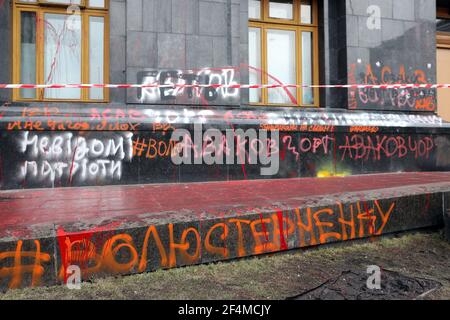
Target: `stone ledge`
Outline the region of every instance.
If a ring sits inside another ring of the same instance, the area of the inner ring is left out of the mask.
[[[443,195],[450,190],[449,173],[411,173],[362,176],[342,178],[247,181],[242,182],[128,186],[16,191],[1,192],[0,285],[2,289],[63,283],[65,270],[70,265],[81,266],[83,278],[88,279],[120,274],[130,274],[230,259],[307,247],[328,243],[378,236],[395,232],[442,225],[444,205]],[[176,198],[189,192],[192,197]],[[80,214],[72,215],[78,210]]]

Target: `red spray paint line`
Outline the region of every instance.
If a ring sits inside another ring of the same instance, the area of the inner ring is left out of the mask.
[[[69,178],[69,186],[71,186],[73,175],[73,170],[75,157],[78,146],[78,136],[77,139],[77,143],[74,149],[71,165],[70,169]]]
[[[68,276],[66,271],[69,265],[69,257],[69,249],[66,243],[67,239],[71,243],[76,242],[80,242],[85,248],[83,256],[76,258],[80,258],[79,261],[85,261],[87,266],[88,261],[89,251],[88,244],[90,243],[94,233],[99,232],[99,230],[94,229],[81,233],[68,233],[64,231],[63,227],[59,226],[57,230],[57,236],[59,247],[61,259],[61,263],[63,267],[64,279],[64,283],[66,285]],[[80,270],[84,268],[84,266],[80,266]],[[81,244],[80,249],[81,251]]]
[[[337,145],[334,131],[332,134],[333,142],[333,166],[334,174],[337,175]]]
[[[267,76],[267,77],[272,79],[276,82],[281,85],[284,85],[283,82],[267,72],[262,69],[253,67],[249,65],[243,64],[242,63],[240,68],[247,68],[250,70],[255,71],[261,74],[262,73]],[[286,93],[293,104],[296,105],[298,104],[297,101],[290,91],[285,87],[282,87],[285,92]]]
[[[286,152],[286,147],[287,149],[286,143],[283,142],[283,146],[281,151],[280,154],[280,158],[283,162],[285,160]],[[283,141],[285,136],[286,135],[282,135],[281,137],[281,141]]]
[[[269,239],[268,236],[267,229],[264,222],[262,213],[260,212],[259,214],[261,222],[262,231],[263,231],[265,237],[264,250],[265,251],[266,251],[266,247]],[[258,211],[260,210],[255,209]]]
[[[280,250],[287,250],[288,248],[285,237],[284,238],[283,223],[283,215],[282,211],[278,210],[277,213],[279,226],[280,240]]]

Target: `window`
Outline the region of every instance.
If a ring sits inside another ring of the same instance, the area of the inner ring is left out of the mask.
[[[450,48],[450,11],[446,8],[439,8],[438,6],[437,15],[436,25],[437,37],[437,41],[438,47],[441,47]]]
[[[19,1],[15,0],[13,6],[13,83],[32,84],[73,84],[90,83],[99,84],[108,83],[108,22],[108,0],[26,0]],[[106,102],[108,98],[108,90],[103,88],[66,88],[62,89],[14,89],[13,98],[17,101],[79,101]]]
[[[318,12],[316,0],[249,0],[249,70],[250,84],[297,84],[310,85],[318,83]],[[298,105],[308,107],[319,106],[318,98],[319,92],[317,88],[301,88],[289,87],[283,88],[250,89],[249,101],[253,104],[270,105]]]
[[[448,71],[450,68],[450,7],[437,7],[436,36],[437,48],[436,53],[437,57],[436,62],[437,62],[436,69],[437,83],[450,83],[450,74]],[[437,107],[438,115],[446,121],[450,121],[450,99],[450,89],[437,89]]]

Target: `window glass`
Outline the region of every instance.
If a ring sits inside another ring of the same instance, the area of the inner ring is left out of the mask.
[[[42,2],[52,3],[65,4],[74,4],[79,5],[81,4],[81,0],[46,0]]]
[[[271,0],[269,3],[269,16],[272,18],[287,19],[292,20],[293,18],[293,0],[289,0],[285,1],[281,0]]]
[[[313,85],[313,72],[312,68],[313,64],[312,51],[313,36],[311,32],[302,32],[302,85]],[[310,104],[314,104],[314,92],[313,88],[302,88],[302,103],[310,105]]]
[[[104,17],[89,16],[89,73],[90,83],[103,84],[104,66],[104,56],[103,52],[104,42]],[[104,90],[101,88],[90,88],[90,99],[103,99],[103,94]]]
[[[81,84],[81,17],[77,15],[53,14],[46,13],[44,16],[44,84]],[[81,99],[81,90],[78,88],[66,88],[64,89],[46,89],[44,97],[50,99]]]
[[[91,7],[104,8],[105,6],[104,0],[89,0],[89,6]]]
[[[249,18],[252,19],[260,19],[261,17],[261,1],[259,0],[249,0]]]
[[[21,29],[20,58],[21,62],[20,69],[20,83],[25,84],[36,84],[36,13],[34,12],[23,11],[20,18],[21,24]],[[36,98],[36,89],[20,89],[20,97],[28,99]]]
[[[301,2],[300,11],[301,9],[300,15],[301,19],[301,23],[308,24],[312,24],[312,7],[311,0],[302,0]]]
[[[269,29],[267,32],[267,72],[273,77],[284,84],[296,84],[296,59],[295,36],[295,31]],[[293,103],[285,90],[289,90],[292,95],[296,97],[296,88],[281,89],[279,88],[268,89],[269,103],[284,103],[288,104]]]
[[[249,71],[249,78],[250,84],[261,84],[261,68],[262,70],[261,61],[261,28],[249,28],[249,65],[253,67]],[[249,91],[250,93],[249,100],[253,103],[257,103],[261,102],[261,89],[250,89]]]

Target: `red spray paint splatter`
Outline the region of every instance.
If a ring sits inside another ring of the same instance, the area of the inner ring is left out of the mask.
[[[287,250],[288,248],[285,237],[284,238],[283,223],[283,215],[282,211],[279,210],[277,213],[279,226],[280,240],[280,250]]]
[[[92,243],[92,239],[95,234],[113,230],[121,225],[121,222],[114,222],[107,225],[80,232],[66,232],[62,226],[57,227],[57,236],[59,247],[61,259],[61,265],[63,266],[64,278],[64,283],[66,283],[68,276],[66,273],[66,271],[69,266],[70,260],[74,260],[78,262],[84,262],[85,265],[79,265],[80,269],[87,268],[88,260],[90,252],[89,251],[89,244]],[[82,256],[74,257],[77,259],[68,259],[71,254],[68,249],[69,249],[66,242],[71,243],[76,242],[80,243],[79,248],[82,252]]]

